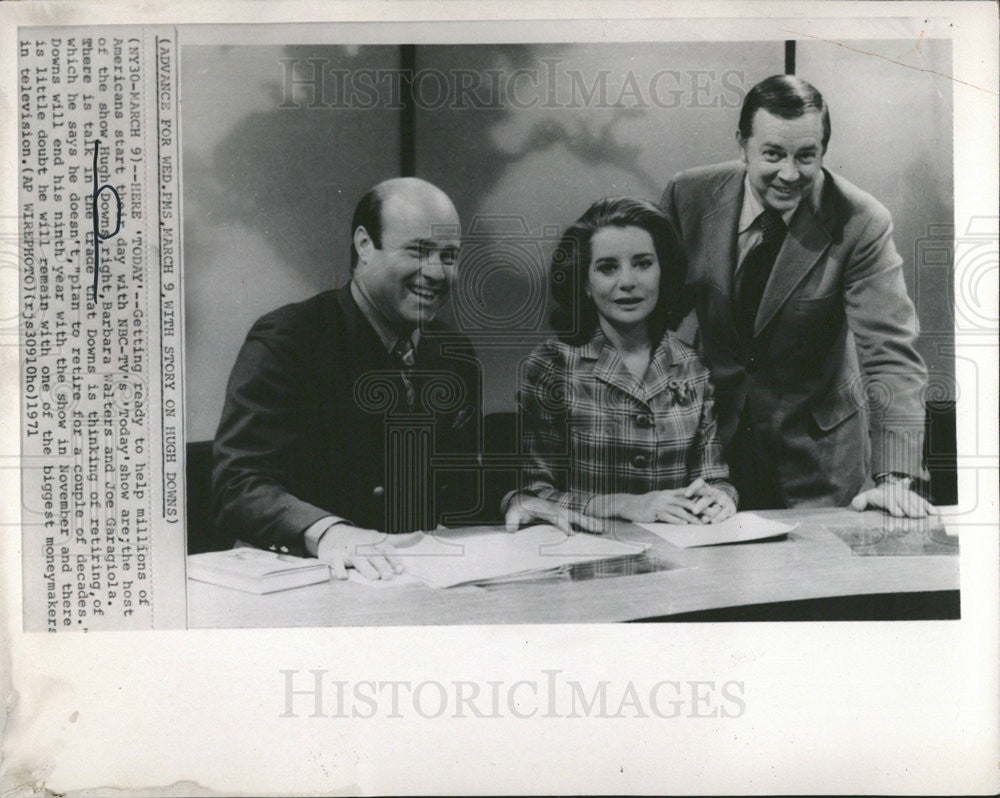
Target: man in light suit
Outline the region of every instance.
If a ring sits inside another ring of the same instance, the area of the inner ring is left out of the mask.
[[[745,97],[737,134],[741,160],[688,170],[670,180],[661,203],[681,238],[697,318],[699,345],[716,387],[716,408],[724,450],[744,508],[851,505],[857,510],[876,507],[896,516],[925,516],[933,510],[912,488],[913,479],[926,477],[922,465],[926,368],[915,348],[917,320],[904,283],[902,260],[893,245],[891,215],[877,200],[822,166],[830,134],[830,115],[819,91],[802,79],[781,75],[762,80]]]
[[[459,247],[459,217],[450,199],[438,187],[411,177],[381,182],[359,201],[352,224],[352,282],[264,315],[251,329],[230,375],[225,404],[214,444],[213,515],[216,526],[230,537],[277,551],[314,556],[329,562],[339,579],[352,567],[371,579],[387,579],[402,569],[386,534],[434,528],[444,511],[463,511],[475,492],[474,472],[479,438],[480,376],[469,341],[439,324],[435,317],[455,277]],[[434,468],[436,455],[449,460],[450,468]]]

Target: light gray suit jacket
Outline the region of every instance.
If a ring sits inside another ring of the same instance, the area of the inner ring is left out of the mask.
[[[846,505],[873,474],[895,471],[925,478],[922,462],[926,368],[915,348],[919,325],[905,286],[901,259],[893,243],[891,215],[878,201],[842,178],[824,170],[824,185],[818,209],[804,201],[791,221],[756,315],[753,340],[740,338],[733,317],[733,278],[737,256],[737,227],[743,200],[745,169],[740,162],[733,162],[683,171],[668,184],[661,203],[682,241],[688,285],[694,294],[700,348],[716,387],[716,410],[724,447],[731,441],[745,407],[776,468],[776,480],[787,506]]]

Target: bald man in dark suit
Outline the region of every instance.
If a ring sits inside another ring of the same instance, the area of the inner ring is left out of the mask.
[[[390,533],[433,529],[446,511],[468,510],[475,501],[476,483],[466,484],[459,468],[474,476],[480,429],[480,376],[473,350],[466,339],[434,320],[455,276],[460,241],[459,218],[449,198],[435,186],[413,177],[381,182],[360,200],[352,224],[352,280],[348,285],[266,314],[251,329],[233,368],[214,445],[213,508],[215,526],[232,536],[260,547],[327,560],[340,579],[353,567],[370,579],[390,578],[403,567],[393,553]]]

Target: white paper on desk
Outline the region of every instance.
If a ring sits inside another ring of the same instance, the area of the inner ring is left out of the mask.
[[[572,564],[639,555],[648,548],[648,544],[626,542],[589,534],[567,535],[553,526],[539,525],[523,529],[515,533],[483,528],[436,531],[432,534],[415,535],[404,545],[395,545],[397,557],[403,562],[406,574],[416,577],[433,586],[441,588],[548,571]]]
[[[690,525],[659,523],[643,523],[638,525],[679,548],[686,548],[744,542],[768,539],[786,534],[797,526],[783,523],[765,518],[750,512],[741,512],[718,524]]]
[[[410,574],[404,572],[396,574],[390,579],[379,579],[375,580],[367,578],[355,569],[352,568],[348,570],[348,578],[350,582],[378,589],[384,589],[399,588],[411,585],[422,585],[423,582]]]

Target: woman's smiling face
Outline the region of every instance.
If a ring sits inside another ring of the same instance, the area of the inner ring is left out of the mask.
[[[645,322],[658,304],[661,272],[652,238],[647,231],[639,227],[624,227],[604,227],[594,233],[590,241],[591,258],[587,273],[587,292],[596,306],[599,316],[624,333]]]

